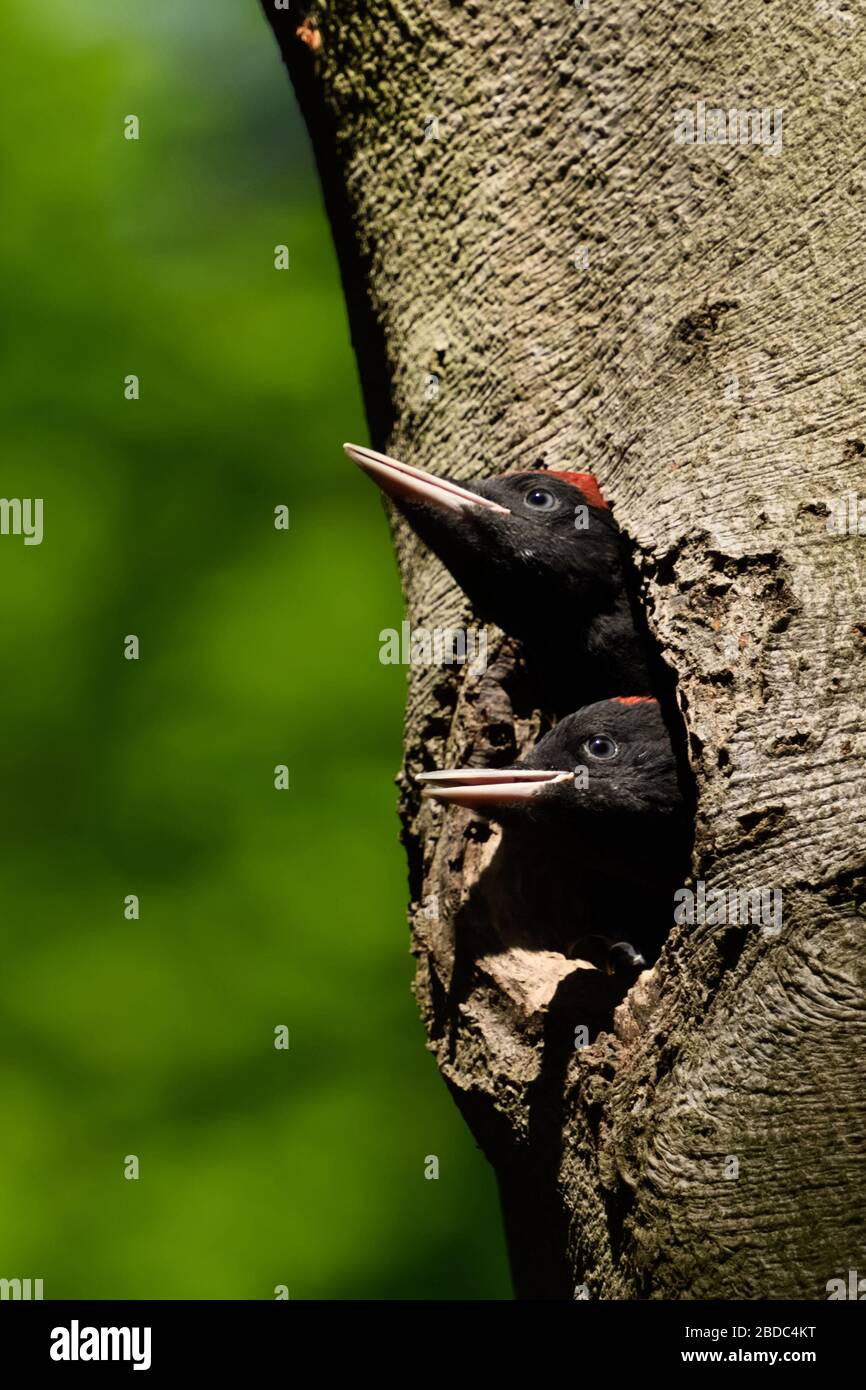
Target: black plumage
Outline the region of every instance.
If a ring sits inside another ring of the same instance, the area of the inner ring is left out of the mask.
[[[394,502],[426,545],[442,560],[484,620],[490,620],[520,642],[536,687],[537,703],[557,714],[618,693],[657,694],[663,675],[635,590],[634,576],[622,534],[592,475],[583,473],[513,472],[465,485],[428,474],[368,449],[346,444],[346,451]]]
[[[688,870],[689,816],[670,734],[655,699],[630,697],[597,702],[564,718],[512,769],[455,769],[422,775],[426,796],[467,808],[501,824],[502,838],[493,868],[503,944],[520,940],[587,960],[614,973],[632,974],[655,958],[672,922],[673,895]]]

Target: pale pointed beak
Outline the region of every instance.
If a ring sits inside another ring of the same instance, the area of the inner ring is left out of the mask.
[[[462,513],[474,507],[509,515],[509,509],[453,482],[439,478],[370,449],[347,443],[343,447],[348,456],[375,482],[385,494],[397,502],[426,503],[451,512]]]
[[[417,780],[425,783],[423,796],[448,804],[456,804],[480,811],[491,808],[523,805],[553,785],[573,778],[573,772],[526,769],[487,769],[465,768],[445,770],[419,774]]]

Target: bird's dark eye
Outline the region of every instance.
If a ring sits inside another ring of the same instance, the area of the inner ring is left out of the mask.
[[[525,494],[524,501],[527,506],[534,510],[552,510],[558,506],[558,499],[548,489],[541,487],[533,487]]]
[[[586,741],[585,747],[590,756],[597,759],[609,759],[615,756],[618,751],[617,743],[610,737],[606,735],[594,735]]]

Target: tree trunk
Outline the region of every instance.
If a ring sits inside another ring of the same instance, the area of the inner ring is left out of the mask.
[[[685,6],[679,2],[484,4],[442,0],[332,0],[313,13],[264,0],[311,132],[341,263],[374,446],[420,467],[466,479],[520,465],[593,471],[634,547],[652,627],[676,679],[699,796],[693,876],[711,888],[781,890],[782,922],[678,925],[658,962],[615,1010],[608,980],[551,952],[491,949],[482,882],[496,839],[467,833],[466,813],[420,804],[410,775],[401,786],[419,1003],[442,1074],[498,1175],[519,1297],[825,1299],[828,1279],[866,1265],[861,1180],[864,1144],[864,726],[866,543],[830,504],[862,483],[864,467],[864,111],[859,77],[866,61],[866,24],[829,4]],[[406,720],[406,771],[470,761],[507,763],[538,736],[539,714],[521,703],[510,643],[492,632],[496,659],[485,675],[413,668]],[[412,624],[444,627],[469,620],[465,602],[443,569],[398,519],[394,532]],[[767,110],[764,144],[709,143],[715,107]],[[691,110],[697,144],[673,138]]]

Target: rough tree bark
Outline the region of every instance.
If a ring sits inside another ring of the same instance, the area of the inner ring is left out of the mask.
[[[499,1176],[517,1291],[527,1297],[824,1298],[828,1279],[866,1265],[860,1177],[864,1146],[864,784],[865,538],[828,532],[828,502],[864,483],[864,101],[866,21],[835,5],[742,3],[450,3],[446,0],[332,0],[313,11],[264,0],[312,135],[343,274],[374,446],[422,467],[464,478],[514,465],[593,470],[634,545],[652,625],[675,676],[700,798],[693,874],[713,887],[782,889],[782,930],[727,924],[676,927],[658,964],[613,1015],[604,980],[547,951],[490,950],[477,887],[493,849],[462,812],[420,807],[408,776],[402,790],[419,1002],[442,1074]],[[537,735],[540,716],[522,704],[511,649],[500,635],[487,678],[414,669],[406,718],[406,771],[444,762],[508,761]],[[783,111],[783,150],[675,143],[674,112],[697,104]],[[410,620],[430,627],[469,621],[463,599],[438,563],[395,524]],[[576,1025],[589,1026],[591,1046],[574,1047]]]

